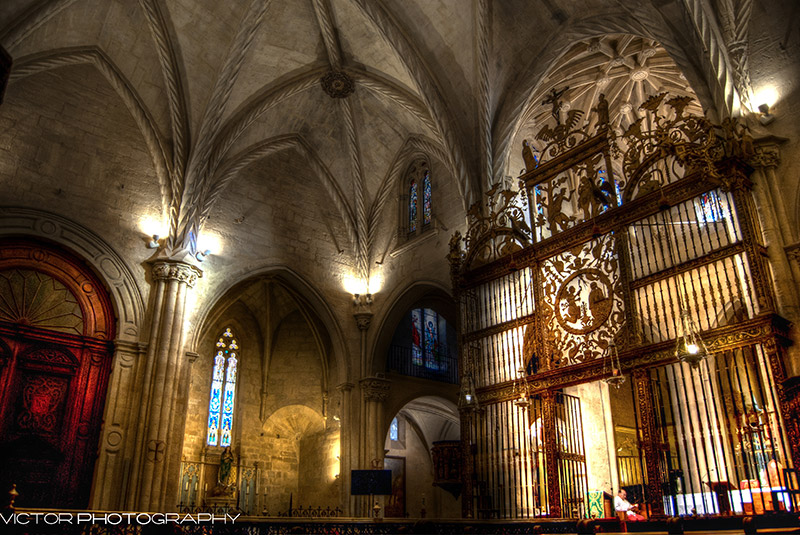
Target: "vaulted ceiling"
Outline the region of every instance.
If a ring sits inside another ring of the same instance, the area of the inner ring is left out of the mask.
[[[613,92],[611,106],[614,122],[636,112],[621,108],[655,89],[686,89],[690,82],[707,105],[712,102],[697,59],[688,60],[692,43],[666,21],[670,7],[643,1],[636,6],[605,0],[516,0],[499,2],[452,0],[255,0],[228,2],[177,0],[10,0],[0,3],[0,42],[14,57],[12,84],[44,71],[90,64],[102,74],[132,115],[153,161],[163,215],[170,217],[170,255],[191,250],[206,220],[240,191],[252,192],[272,168],[294,166],[296,176],[285,173],[281,180],[306,182],[308,173],[316,178],[314,203],[330,221],[331,232],[354,257],[365,274],[378,228],[393,210],[386,207],[396,193],[395,182],[415,153],[425,153],[449,171],[465,210],[487,186],[514,169],[518,143],[514,135],[535,127],[547,118],[547,109],[539,105],[542,95],[563,81],[546,74],[559,65],[574,91],[573,105],[589,105],[602,83]],[[219,215],[240,223],[248,208]]]

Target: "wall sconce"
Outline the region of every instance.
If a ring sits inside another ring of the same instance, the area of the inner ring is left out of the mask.
[[[771,124],[775,120],[775,116],[769,112],[771,107],[766,103],[764,103],[760,105],[759,104],[758,109],[761,114],[759,118],[759,122],[764,126]]]
[[[207,249],[203,251],[199,251],[195,254],[195,258],[196,258],[198,262],[203,262],[206,258],[208,256],[212,253],[210,249]]]
[[[365,294],[353,294],[353,302],[354,306],[367,306],[373,304],[373,297],[371,293]]]
[[[157,234],[153,234],[147,246],[150,249],[156,249],[158,248],[160,244],[159,245],[160,236]]]

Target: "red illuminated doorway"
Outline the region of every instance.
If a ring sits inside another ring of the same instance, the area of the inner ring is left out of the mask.
[[[20,240],[0,240],[0,488],[4,493],[14,482],[20,494],[17,504],[22,507],[86,508],[88,501],[113,350],[114,316],[107,291],[89,268],[77,258],[50,245]]]

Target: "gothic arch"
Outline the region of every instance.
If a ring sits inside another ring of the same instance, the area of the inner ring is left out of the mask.
[[[329,377],[328,389],[346,381],[349,376],[349,364],[345,356],[347,355],[341,329],[330,306],[316,289],[293,270],[285,266],[277,265],[253,270],[225,284],[220,285],[216,291],[205,300],[204,304],[197,314],[196,327],[190,335],[187,350],[192,351],[203,350],[199,345],[204,333],[204,330],[211,320],[211,316],[219,305],[237,293],[236,288],[260,278],[273,278],[293,293],[295,298],[304,304],[301,311],[313,329],[323,327],[330,341],[330,350],[324,353],[326,370],[330,369],[331,363],[335,365],[336,377]],[[308,313],[313,313],[320,324],[315,327],[309,320]]]
[[[458,315],[455,302],[446,288],[434,282],[428,281],[419,281],[408,286],[387,299],[391,305],[386,307],[387,312],[375,326],[377,334],[373,343],[370,354],[372,358],[368,369],[373,373],[383,373],[386,368],[386,362],[389,349],[395,328],[400,322],[405,314],[415,306],[427,306],[433,308],[451,324],[457,326]]]
[[[144,316],[144,302],[138,285],[135,278],[124,261],[107,243],[94,233],[80,225],[60,216],[31,208],[11,207],[0,207],[0,237],[20,236],[38,240],[42,239],[62,245],[87,262],[93,268],[107,288],[116,317],[116,324],[114,328],[116,339],[137,343]]]

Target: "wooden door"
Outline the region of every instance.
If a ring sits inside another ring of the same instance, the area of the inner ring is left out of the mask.
[[[0,245],[0,489],[4,492],[14,483],[20,495],[17,501],[19,507],[85,508],[88,503],[107,384],[111,366],[112,346],[108,340],[112,316],[108,296],[101,284],[86,266],[68,254],[43,245],[16,241]]]

